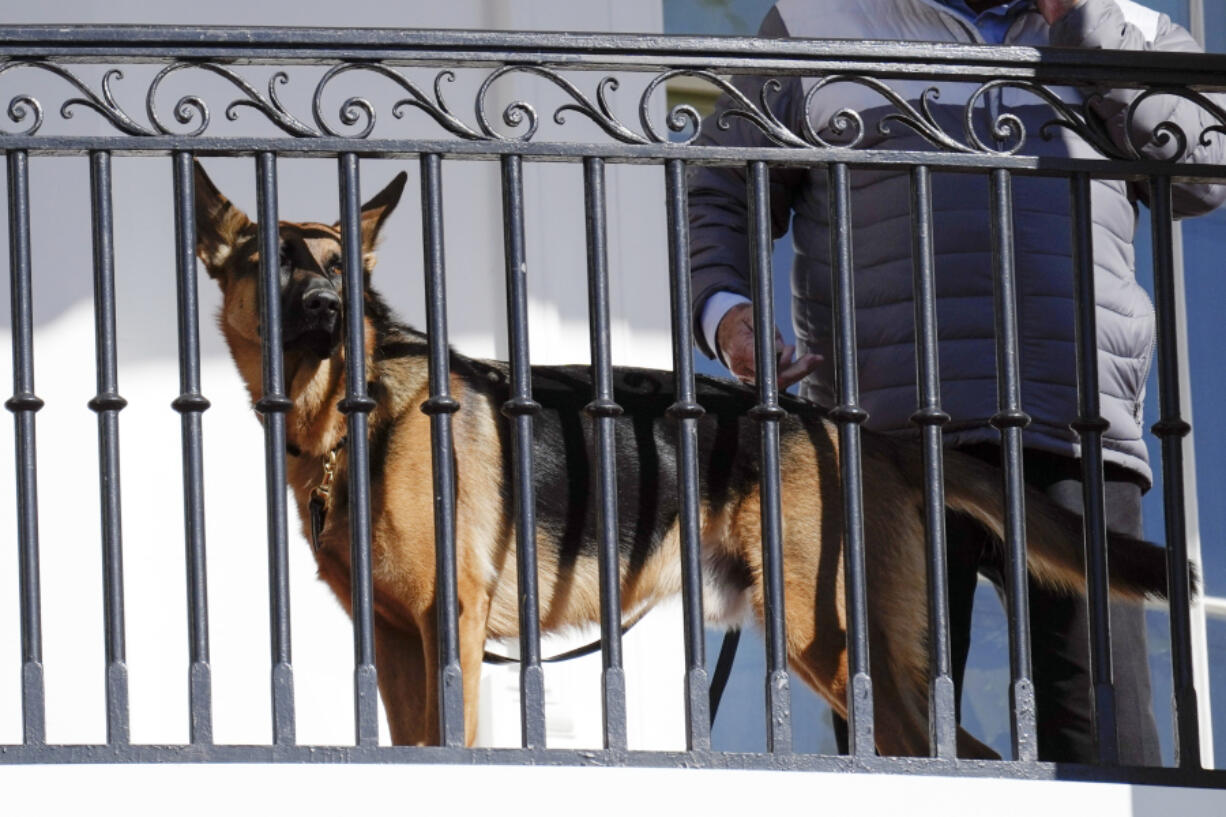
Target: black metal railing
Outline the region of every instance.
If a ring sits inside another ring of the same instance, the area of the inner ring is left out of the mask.
[[[15,392],[6,403],[16,420],[16,531],[20,561],[23,743],[0,747],[0,762],[285,760],[693,765],[1076,778],[1226,787],[1222,773],[1201,769],[1189,621],[1190,592],[1181,478],[1184,437],[1175,342],[1171,193],[1173,180],[1226,181],[1226,165],[1181,163],[1185,147],[1226,132],[1226,112],[1208,92],[1226,89],[1226,57],[1188,54],[1085,52],[922,44],[373,30],[9,27],[0,37],[0,81],[12,87],[0,149],[7,156]],[[254,157],[261,249],[277,243],[279,157],[334,157],[338,163],[347,319],[344,413],[347,417],[356,735],[352,746],[298,746],[290,640],[285,382],[275,253],[261,251],[263,382],[255,407],[264,418],[270,589],[273,741],[264,747],[214,744],[204,527],[201,359],[195,269],[194,157]],[[190,656],[190,744],[135,746],[129,736],[124,630],[117,415],[123,407],[116,367],[111,195],[111,156],[172,156],[178,299],[181,416]],[[43,404],[34,390],[31,221],[29,164],[52,155],[88,155],[91,173],[99,390],[90,405],[98,414],[105,564],[107,744],[64,746],[46,742],[34,419]],[[371,157],[420,161],[430,385],[423,411],[430,416],[439,611],[439,748],[378,745],[367,422],[377,403],[367,391],[363,352],[360,161]],[[1091,178],[1123,179],[1149,185],[1152,208],[1162,417],[1153,430],[1162,440],[1179,768],[1117,768],[1110,666],[1093,262],[1088,214]],[[677,484],[657,487],[677,492],[685,641],[685,752],[629,751],[618,614],[616,458],[605,200],[605,168],[608,163],[649,163],[663,168],[674,366]],[[695,163],[746,168],[759,375],[753,417],[761,427],[761,524],[766,643],[767,752],[743,755],[712,752],[702,612],[698,424],[703,412],[695,390],[686,172]],[[593,394],[585,409],[593,421],[601,580],[604,750],[575,752],[546,746],[537,581],[533,438],[537,412],[530,371],[523,167],[538,160],[581,163],[584,177]],[[823,169],[829,184],[838,398],[829,415],[838,427],[846,538],[850,758],[793,753],[783,608],[779,426],[785,415],[774,370],[769,170],[778,164]],[[1096,734],[1103,766],[1058,766],[1038,761],[1029,651],[1022,468],[1023,409],[1019,381],[1012,180],[1028,174],[1069,178],[1073,217],[1080,405],[1075,424],[1083,449]],[[875,756],[859,445],[866,412],[859,404],[850,172],[867,167],[911,174],[917,375],[916,423],[923,440],[927,530],[932,759]],[[1014,761],[955,761],[942,493],[942,411],[938,376],[931,176],[936,171],[976,172],[989,178],[997,337],[998,413],[1008,500],[1005,520]],[[501,409],[510,424],[519,587],[522,749],[465,749],[456,576],[457,516],[452,421],[459,404],[449,391],[441,167],[455,159],[498,161],[501,171],[511,391]],[[803,77],[809,82],[805,105],[829,87],[855,86],[892,109],[888,125],[923,137],[925,149],[905,152],[867,146],[865,123],[854,110],[792,129],[771,112],[769,83],[757,99],[745,95],[727,76]],[[1105,84],[1141,91],[1126,112],[1129,124],[1143,101],[1169,94],[1199,107],[1213,123],[1204,133],[1182,133],[1167,124],[1122,146],[1106,139],[1089,106],[1067,103],[1052,86],[1098,88]],[[658,121],[667,82],[681,76],[700,79],[731,98],[734,114],[764,133],[768,145],[731,147],[695,144],[700,114],[680,106]],[[1050,109],[1049,130],[1071,131],[1094,150],[1088,158],[1035,156],[1020,121],[1002,115],[985,141],[971,119],[986,95],[1006,88]],[[952,132],[931,115],[929,91],[908,98],[894,88],[900,82],[968,85],[963,132]],[[549,89],[552,127],[531,99],[513,99],[492,116],[497,81],[515,74]],[[358,79],[398,89],[390,126],[366,96],[352,96],[330,111],[334,90]],[[166,108],[165,89],[198,74],[222,89],[223,123],[203,93],[189,92]],[[121,103],[119,68],[152,64],[138,115]],[[301,67],[311,67],[309,100],[296,108],[280,96]],[[458,115],[446,96],[467,78],[475,88],[471,117]],[[637,82],[637,97],[623,117],[614,93]],[[87,111],[98,133],[58,126]],[[1152,138],[1171,147],[1163,159],[1140,150]],[[570,138],[567,114],[597,129]]]

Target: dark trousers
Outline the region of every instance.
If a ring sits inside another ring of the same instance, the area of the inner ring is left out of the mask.
[[[1046,761],[1091,763],[1096,761],[1092,719],[1092,681],[1089,668],[1089,615],[1085,599],[1049,591],[1030,580],[1029,599],[1039,757]],[[1160,765],[1159,741],[1152,711],[1144,608],[1137,603],[1115,602],[1111,606],[1112,651],[1120,763],[1126,765]],[[946,515],[950,608],[950,631],[953,672],[960,721],[963,677],[969,649],[973,602],[979,573],[992,580],[1003,597],[1004,548],[977,524],[958,514]],[[1024,459],[1025,482],[1062,506],[1079,514],[1083,510],[1080,462],[1076,459],[1028,450]],[[1142,534],[1140,483],[1131,472],[1108,464],[1105,469],[1106,522],[1109,529],[1140,538]],[[960,450],[999,465],[999,447],[987,443]],[[848,752],[847,723],[835,714],[835,732],[840,752]]]

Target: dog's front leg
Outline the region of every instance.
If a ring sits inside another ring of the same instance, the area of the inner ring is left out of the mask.
[[[437,622],[432,612],[422,617],[421,624],[391,624],[377,616],[375,624],[376,667],[380,692],[384,704],[393,745],[440,745],[441,741],[439,718]],[[465,606],[459,620],[460,654],[463,683],[465,743],[471,747],[476,737],[480,682],[489,604],[477,599]]]
[[[376,617],[375,627],[376,667],[379,687],[386,711],[392,742],[396,745],[429,745],[438,743],[437,711],[429,705],[431,679],[426,659],[426,648],[433,649],[436,640],[432,637],[424,641],[415,625],[395,627]]]
[[[483,595],[471,594],[459,617],[461,666],[463,677],[465,731],[466,745],[470,746],[474,743],[477,732],[481,673],[486,640],[489,612],[489,599]]]

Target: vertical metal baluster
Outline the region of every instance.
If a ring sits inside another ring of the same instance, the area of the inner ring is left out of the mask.
[[[705,410],[696,401],[693,361],[693,347],[686,169],[683,160],[673,159],[665,163],[673,357],[676,400],[666,412],[678,424],[677,449],[683,616],[685,663],[686,744],[689,751],[708,751],[710,747],[710,709],[708,676],[705,666],[705,637],[702,601],[701,552],[699,520],[699,501],[697,425]]]
[[[870,675],[866,564],[864,550],[864,526],[860,456],[860,426],[867,418],[867,412],[858,405],[858,363],[856,345],[854,274],[849,170],[845,164],[837,163],[828,168],[828,189],[830,193],[831,252],[835,266],[832,286],[837,396],[839,404],[830,410],[830,416],[838,425],[844,509],[845,586],[848,627],[848,719],[851,753],[870,757],[875,753],[872,684]]]
[[[943,759],[956,758],[956,695],[952,676],[943,476],[942,426],[951,418],[941,409],[931,190],[931,172],[927,166],[913,168],[911,182],[912,210],[912,250],[914,269],[914,316],[916,331],[917,390],[918,408],[910,419],[921,427],[924,461],[930,668],[929,691],[929,730],[931,755]]]
[[[273,726],[274,744],[295,744],[294,684],[292,667],[288,570],[286,472],[286,414],[292,405],[285,392],[284,374],[276,156],[270,152],[262,152],[256,155],[257,179],[258,241],[260,268],[259,306],[262,335],[263,394],[254,407],[263,415],[265,432],[266,503],[269,552]]]
[[[584,408],[594,424],[596,482],[598,487],[597,523],[600,537],[599,565],[601,609],[602,673],[604,746],[609,749],[623,750],[627,747],[625,678],[622,663],[620,584],[616,465],[615,418],[623,412],[614,399],[610,333],[606,222],[603,159],[587,157],[584,161],[585,198],[591,350],[594,389],[593,400]]]
[[[1101,415],[1099,397],[1098,355],[1092,224],[1091,219],[1091,181],[1088,173],[1073,174],[1070,184],[1073,219],[1073,251],[1076,310],[1076,351],[1078,364],[1079,416],[1071,425],[1080,434],[1082,477],[1085,557],[1091,630],[1089,657],[1094,692],[1093,699],[1094,730],[1099,764],[1118,765],[1119,759],[1113,674],[1106,533],[1102,435],[1110,425]]]
[[[756,378],[759,402],[749,413],[760,426],[760,470],[762,557],[766,651],[765,697],[767,722],[767,751],[777,753],[790,753],[792,748],[790,701],[785,628],[779,439],[779,421],[788,414],[779,404],[775,353],[771,254],[772,250],[769,195],[769,170],[766,162],[756,161],[749,165],[747,198],[749,203],[751,284],[754,293]]]
[[[173,154],[176,239],[176,272],[179,342],[180,393],[171,406],[181,414],[190,666],[189,675],[190,739],[193,744],[212,744],[211,671],[209,653],[203,478],[202,414],[211,404],[201,393],[199,327],[195,253],[196,239],[193,156],[186,151]]]
[[[502,407],[503,414],[510,418],[513,428],[512,436],[513,479],[516,529],[520,640],[520,666],[522,741],[525,748],[545,747],[544,682],[540,651],[540,630],[535,527],[535,500],[533,438],[534,418],[541,406],[532,399],[527,317],[527,279],[524,240],[524,224],[521,156],[509,155],[501,159],[508,318],[511,356],[511,397]]]
[[[1157,176],[1150,179],[1150,200],[1154,261],[1154,282],[1158,339],[1158,356],[1161,418],[1151,429],[1161,439],[1168,583],[1172,653],[1173,693],[1172,703],[1176,733],[1176,762],[1183,769],[1201,768],[1197,701],[1192,664],[1190,609],[1190,580],[1184,500],[1183,441],[1192,428],[1181,416],[1173,258],[1171,180],[1169,176]]]
[[[125,657],[125,640],[119,459],[118,412],[126,406],[126,400],[118,395],[110,154],[105,151],[92,151],[90,155],[97,375],[97,393],[88,405],[98,416],[104,595],[105,600],[107,731],[109,744],[127,744],[129,740],[128,676]]]
[[[45,744],[45,693],[42,654],[41,607],[37,484],[36,430],[35,415],[45,404],[34,392],[33,331],[28,155],[23,149],[7,153],[9,234],[14,393],[4,404],[14,415],[15,431],[20,608],[21,612],[23,741],[27,745]]]
[[[438,633],[439,641],[440,735],[443,746],[463,746],[465,739],[462,674],[458,625],[458,604],[456,548],[456,504],[451,415],[460,409],[459,403],[450,395],[445,275],[441,158],[438,154],[423,154],[420,159],[421,172],[424,262],[426,293],[430,396],[421,408],[431,418],[432,461],[434,500]]]
[[[358,165],[357,154],[346,153],[339,156],[346,372],[346,396],[338,407],[347,415],[349,503],[352,612],[355,642],[355,701],[356,741],[359,746],[376,745],[378,740],[377,705],[378,697],[373,635],[373,593],[368,436],[368,416],[377,404],[366,392],[366,366],[363,263]]]
[[[998,411],[991,419],[991,424],[1000,431],[1004,457],[1003,474],[1005,497],[1006,590],[1010,628],[1011,708],[1011,729],[1015,759],[1022,761],[1037,760],[1036,714],[1031,662],[1022,459],[1022,429],[1031,420],[1021,407],[1018,340],[1018,320],[1014,264],[1011,177],[1008,170],[993,170],[990,177],[990,208],[997,360]]]

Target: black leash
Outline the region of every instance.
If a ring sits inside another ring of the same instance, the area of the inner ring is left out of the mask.
[[[596,652],[601,649],[601,639],[592,642],[556,655],[541,659],[541,663],[556,663],[582,657]],[[483,655],[482,663],[500,665],[521,663],[521,659],[496,653],[492,653],[487,650]],[[620,629],[623,636],[632,628],[639,623],[649,610],[642,610],[627,624]]]
[[[585,656],[599,651],[602,643],[598,640],[557,655],[541,659],[541,663],[552,663],[565,661]],[[486,651],[483,656],[483,663],[496,665],[515,664],[522,663],[519,658],[499,654]]]
[[[740,629],[733,629],[725,632],[709,691],[710,726],[713,727],[722,697],[730,677],[741,635]],[[582,657],[599,651],[601,647],[600,639],[590,643],[551,657],[541,659],[541,663],[555,663]],[[486,651],[483,656],[483,663],[497,665],[515,664],[520,663],[520,659]],[[622,630],[623,635],[641,619],[642,615]]]
[[[720,703],[730,676],[741,634],[740,628],[727,630],[724,635],[720,651],[710,686],[709,695],[710,724],[713,729]]]

